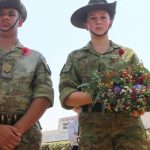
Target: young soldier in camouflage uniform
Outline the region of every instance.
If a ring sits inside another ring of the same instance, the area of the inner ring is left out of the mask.
[[[89,94],[78,89],[78,86],[88,80],[89,70],[92,72],[97,71],[102,72],[107,66],[111,65],[115,67],[115,63],[114,62],[118,63],[120,57],[118,53],[119,49],[124,49],[124,62],[128,62],[131,64],[138,64],[139,60],[133,50],[129,48],[123,47],[111,41],[108,36],[108,32],[112,25],[114,19],[116,8],[116,2],[109,3],[105,0],[90,0],[87,6],[82,7],[75,11],[71,17],[71,22],[74,26],[79,28],[86,29],[90,32],[91,37],[91,41],[84,47],[69,54],[66,63],[63,68],[60,75],[60,82],[59,87],[60,95],[60,99],[62,106],[67,109],[71,109],[72,107],[76,107],[81,106],[82,110],[79,118],[80,130],[80,150],[146,150],[148,149],[146,136],[143,125],[139,117],[134,117],[126,113],[114,113],[116,112],[109,113],[103,109],[101,105],[95,104],[93,108],[92,103],[92,96]],[[105,62],[105,65],[102,63]]]
[[[23,46],[18,39],[17,35],[18,27],[21,27],[25,20],[26,20],[27,14],[26,8],[24,6],[19,0],[0,0],[0,150],[41,150],[41,135],[40,127],[38,121],[48,107],[53,107],[53,91],[51,77],[51,73],[47,64],[44,57],[38,52],[30,49]]]

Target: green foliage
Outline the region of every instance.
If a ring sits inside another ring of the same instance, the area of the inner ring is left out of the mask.
[[[114,67],[110,66],[106,68],[104,72],[94,71],[96,72],[89,72],[89,78],[87,82],[80,85],[79,88],[86,92],[90,94],[92,98],[93,104],[94,105],[97,103],[101,103],[108,110],[106,111],[115,112],[125,111],[133,114],[134,116],[141,115],[146,111],[150,111],[149,103],[150,105],[150,72],[145,68],[144,68],[143,64],[135,65],[130,65],[127,63],[119,63],[114,66]]]
[[[60,141],[58,142],[44,143],[42,146],[42,150],[71,150],[70,142],[68,141]]]

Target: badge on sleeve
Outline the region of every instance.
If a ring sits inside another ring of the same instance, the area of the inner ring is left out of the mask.
[[[62,72],[67,72],[71,69],[72,63],[68,63],[66,64],[65,64],[62,70]]]

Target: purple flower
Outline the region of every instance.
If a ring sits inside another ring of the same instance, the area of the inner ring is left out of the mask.
[[[134,89],[138,90],[142,89],[142,85],[138,84],[134,85],[133,88],[136,88]]]
[[[121,87],[117,85],[117,86],[114,87],[114,92],[115,94],[119,94],[122,90],[122,88]]]

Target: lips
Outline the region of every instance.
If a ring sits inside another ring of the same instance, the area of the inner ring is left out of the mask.
[[[98,31],[102,31],[104,29],[100,27],[96,27],[97,32]]]
[[[3,24],[2,22],[0,26],[3,27],[7,27],[11,25],[7,22],[3,22]]]
[[[3,22],[0,24],[5,26],[6,24],[6,26],[10,24],[7,22]]]

